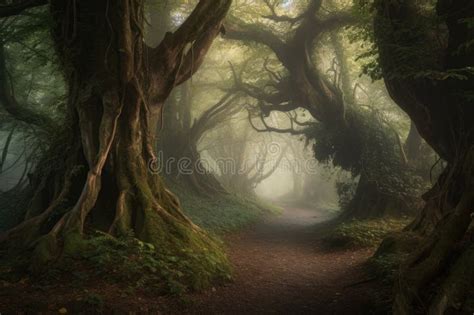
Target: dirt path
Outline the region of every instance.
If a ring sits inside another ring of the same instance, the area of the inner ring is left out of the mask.
[[[172,303],[172,308],[164,310],[164,313],[181,314],[372,314],[377,308],[377,297],[382,290],[379,284],[373,282],[352,286],[350,285],[369,278],[366,272],[365,265],[366,260],[372,254],[372,250],[342,251],[327,251],[321,241],[321,229],[314,226],[329,219],[328,215],[305,209],[286,208],[281,216],[270,218],[237,235],[228,238],[229,256],[234,268],[234,282],[226,286],[213,289],[190,297],[190,301],[186,306]]]

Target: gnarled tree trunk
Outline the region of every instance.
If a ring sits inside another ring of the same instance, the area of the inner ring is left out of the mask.
[[[474,66],[474,48],[470,44],[474,38],[474,31],[468,22],[474,18],[474,2],[467,0],[452,1],[446,0],[437,0],[436,9],[430,12],[413,1],[397,0],[378,0],[376,4],[375,35],[380,53],[380,61],[388,90],[398,105],[408,113],[421,135],[448,164],[446,169],[436,184],[426,196],[427,205],[415,222],[410,226],[411,230],[426,235],[425,240],[402,265],[395,286],[394,313],[399,314],[425,313],[440,314],[448,312],[472,312],[467,301],[472,297],[474,277],[471,270],[474,263],[472,252],[472,238],[470,228],[474,206],[474,108],[472,98],[472,88],[474,84],[474,74],[465,70]],[[435,28],[429,28],[433,24],[427,23],[427,11],[440,24]],[[400,50],[412,53],[411,58],[400,58]],[[462,74],[462,81],[449,73]],[[437,286],[436,294],[429,288]]]
[[[355,23],[355,18],[349,11],[337,12],[320,16],[322,2],[317,0],[309,1],[307,9],[299,16],[295,18],[286,17],[282,20],[277,17],[267,17],[275,22],[293,22],[295,26],[288,40],[281,39],[278,34],[263,25],[254,25],[230,20],[226,28],[226,37],[246,42],[255,42],[266,46],[271,49],[289,75],[283,78],[264,65],[265,69],[273,80],[266,86],[271,86],[275,89],[262,89],[243,82],[237,82],[238,88],[259,102],[261,120],[265,125],[267,131],[297,133],[294,129],[284,130],[269,127],[265,122],[265,118],[273,111],[288,112],[301,108],[306,109],[317,122],[303,134],[311,140],[315,140],[315,156],[320,162],[332,163],[358,175],[362,167],[369,168],[378,167],[386,161],[364,165],[363,154],[371,154],[376,149],[369,147],[365,127],[358,109],[350,106],[354,102],[350,81],[347,75],[346,61],[338,38],[334,33],[332,38],[336,51],[336,59],[343,73],[335,73],[335,79],[331,81],[316,67],[309,51],[323,35]],[[398,215],[410,212],[410,206],[395,195],[385,194],[376,185],[383,179],[379,178],[373,179],[363,175],[350,209],[343,214],[343,218],[366,218],[374,216],[382,216],[399,206]],[[318,140],[324,143],[329,152],[324,159],[318,158],[319,153]],[[325,130],[325,135],[315,135],[311,129]],[[379,132],[386,136],[392,132],[381,127]],[[377,204],[363,204],[375,200]],[[376,208],[378,206],[388,207],[392,209]]]
[[[49,3],[54,23],[53,35],[68,87],[68,137],[65,144],[56,149],[64,158],[64,163],[55,168],[45,162],[38,168],[36,197],[24,222],[1,236],[1,244],[10,248],[33,248],[32,268],[36,270],[44,268],[46,264],[62,257],[80,253],[88,233],[92,230],[100,230],[115,236],[131,231],[141,240],[180,255],[183,249],[215,256],[216,265],[202,263],[203,281],[211,280],[226,262],[216,243],[182,213],[177,199],[166,189],[158,176],[150,169],[156,159],[153,147],[156,125],[159,120],[163,103],[173,88],[186,80],[196,71],[212,41],[219,32],[224,17],[230,6],[231,0],[213,1],[200,1],[194,11],[175,33],[168,33],[157,48],[149,48],[144,44],[142,31],[144,23],[142,2],[133,0],[102,1],[92,0],[74,1],[56,0]],[[188,53],[185,48],[190,43],[195,46],[194,54]]]

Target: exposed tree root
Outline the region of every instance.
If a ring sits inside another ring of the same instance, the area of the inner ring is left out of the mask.
[[[200,1],[190,16],[175,33],[168,33],[159,47],[153,49],[144,45],[142,34],[144,19],[143,2],[130,0],[110,1],[85,0],[79,3],[70,0],[52,0],[50,6],[54,22],[53,34],[57,50],[64,69],[69,90],[68,107],[72,133],[76,136],[68,139],[67,148],[75,148],[65,152],[66,160],[64,167],[37,174],[38,184],[35,198],[24,222],[0,236],[0,246],[30,257],[30,270],[36,272],[42,271],[54,264],[63,262],[64,258],[81,256],[90,249],[96,231],[117,236],[133,234],[139,240],[151,244],[161,253],[189,261],[196,283],[205,284],[229,271],[227,261],[219,244],[185,216],[176,197],[165,188],[159,177],[148,168],[149,162],[155,160],[153,149],[156,117],[152,117],[162,106],[172,89],[194,74],[221,27],[222,20],[230,6],[231,0]],[[195,46],[190,54],[186,48],[190,42]]]
[[[465,186],[461,197],[455,209],[439,222],[434,231],[419,248],[412,253],[409,258],[401,267],[398,281],[395,287],[394,312],[397,314],[410,314],[415,310],[420,307],[421,292],[426,286],[442,274],[452,259],[455,250],[464,238],[472,221],[472,217],[474,202],[474,150],[471,150],[461,165],[461,173],[465,179]],[[425,312],[429,309],[433,312],[441,308],[445,308],[449,303],[453,303],[445,293],[440,293],[440,295],[431,306],[426,306]],[[451,282],[453,281],[452,277],[459,275],[459,270],[455,267],[446,281]],[[469,250],[457,261],[461,263],[470,257]]]

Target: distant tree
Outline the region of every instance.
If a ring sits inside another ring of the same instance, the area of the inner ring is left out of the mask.
[[[238,102],[239,95],[232,92],[224,92],[215,103],[204,109],[202,113],[193,115],[192,110],[192,101],[190,96],[192,87],[188,84],[184,84],[169,102],[164,112],[165,116],[162,132],[163,136],[159,142],[159,149],[162,154],[163,164],[172,161],[166,169],[163,175],[169,179],[176,180],[194,189],[199,193],[207,195],[214,195],[217,193],[225,194],[226,190],[216,178],[214,174],[204,165],[199,151],[198,146],[205,135],[234,117],[241,109]],[[178,161],[186,158],[189,164],[185,171],[179,169]]]
[[[229,192],[233,192],[245,197],[255,197],[255,188],[261,183],[273,175],[280,165],[284,158],[288,147],[272,141],[271,138],[259,136],[251,129],[246,126],[241,126],[235,130],[227,126],[221,126],[218,130],[218,142],[203,148],[215,163],[215,172],[218,179]]]
[[[313,0],[296,16],[278,15],[278,1],[266,1],[270,15],[262,15],[262,19],[271,22],[265,23],[248,23],[236,18],[229,18],[226,24],[226,38],[249,43],[257,43],[270,50],[276,57],[282,71],[276,71],[268,58],[262,68],[270,79],[254,84],[247,83],[234,71],[238,88],[257,101],[257,109],[253,114],[260,122],[260,128],[272,132],[284,132],[292,134],[301,134],[303,129],[308,139],[314,140],[314,152],[317,160],[324,163],[331,163],[351,172],[354,177],[360,176],[355,194],[342,215],[346,218],[363,218],[393,214],[410,213],[415,209],[418,199],[415,188],[422,186],[421,182],[410,172],[401,153],[405,150],[400,144],[399,137],[376,110],[354,105],[353,85],[348,77],[347,61],[336,31],[356,23],[356,19],[350,10],[331,10],[327,12],[322,9],[322,1]],[[308,124],[299,122],[297,116],[290,117],[291,128],[283,130],[270,126],[265,121],[271,112],[292,112],[300,108],[305,108],[316,122]],[[327,75],[317,67],[322,61],[317,49],[324,36],[329,34],[336,55],[329,70],[331,76]]]

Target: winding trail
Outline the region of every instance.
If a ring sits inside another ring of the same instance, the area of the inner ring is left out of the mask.
[[[190,296],[188,303],[170,303],[163,313],[172,314],[371,314],[380,312],[378,300],[382,286],[374,281],[358,284],[371,277],[366,273],[365,263],[372,253],[372,249],[356,250],[329,250],[323,245],[321,238],[324,222],[330,219],[329,215],[312,210],[296,208],[286,208],[281,216],[268,218],[240,233],[226,238],[229,256],[234,268],[234,282],[222,287],[213,288],[205,292]]]

